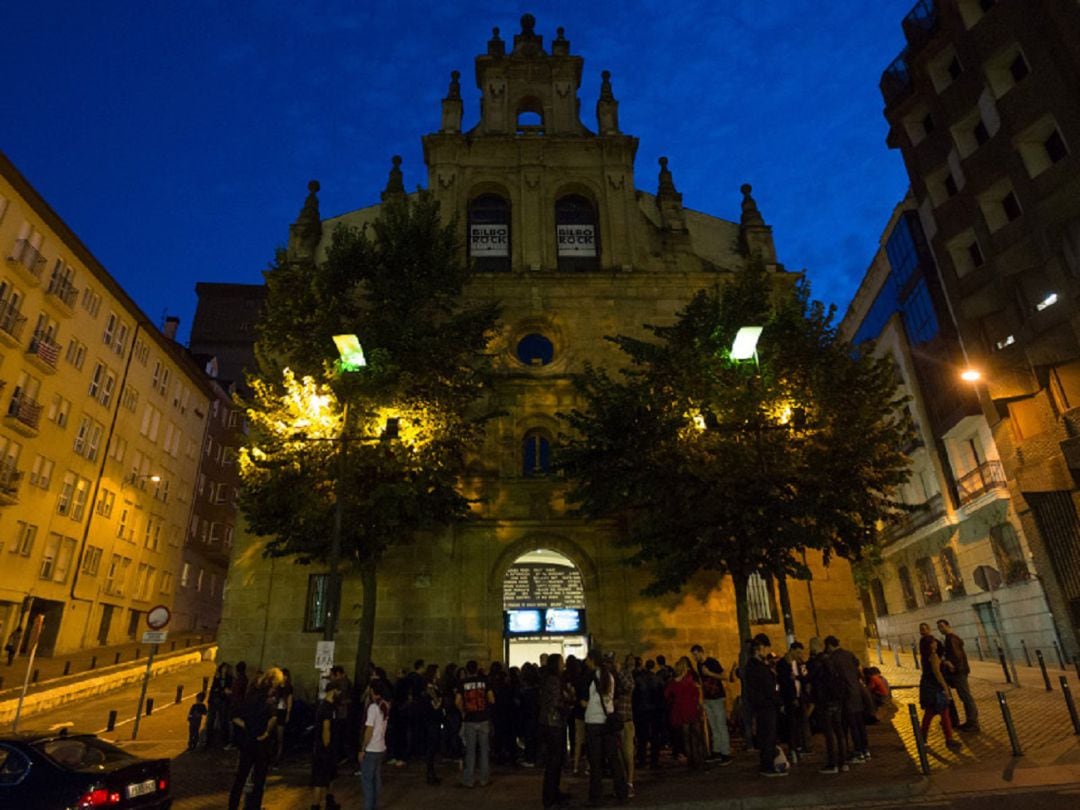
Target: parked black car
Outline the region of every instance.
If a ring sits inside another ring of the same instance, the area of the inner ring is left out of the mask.
[[[63,734],[44,732],[0,736],[0,807],[24,810],[87,810],[93,808],[112,810],[168,810],[171,806],[169,759],[142,759],[90,734]]]

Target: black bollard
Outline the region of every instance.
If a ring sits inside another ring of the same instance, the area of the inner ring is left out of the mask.
[[[96,655],[91,657],[91,661],[89,667],[90,671],[96,668],[97,659]]]
[[[108,717],[106,732],[112,732],[115,728],[117,716],[117,710],[110,710]]]
[[[1007,664],[1004,652],[1001,646],[999,644],[997,648],[1000,663],[1005,677],[1006,683],[1011,684],[1012,680]]]
[[[978,657],[980,661],[984,661],[984,656],[982,647],[980,637],[977,636],[975,640]]]
[[[1052,691],[1052,687],[1050,679],[1047,672],[1046,666],[1042,652],[1038,649],[1036,649],[1036,653],[1037,659],[1045,685],[1046,691]]]
[[[877,647],[877,654],[879,662],[879,665],[883,665],[882,641],[879,637],[876,641]]]
[[[915,669],[918,670],[920,669],[920,664],[917,650],[917,646],[913,641],[911,647]]]
[[[2,690],[3,686],[3,678],[4,677],[0,676],[0,690]]]
[[[1022,753],[1013,720],[1007,704],[1006,698],[1003,692],[998,691],[996,693],[1009,737],[1012,750],[1012,755],[1016,757],[1022,756]]]
[[[186,638],[185,641],[185,645],[184,643],[185,648],[186,648],[190,646],[191,639],[190,638]]]
[[[930,771],[925,744],[918,718],[916,705],[908,703],[909,714],[917,747],[921,771],[924,775],[929,775]]]
[[[66,660],[63,671],[63,676],[66,676],[70,674],[71,660]]]
[[[902,667],[900,655],[900,643],[898,642],[893,648],[894,655],[895,659],[895,664],[898,668]],[[1077,665],[1078,672],[1080,672],[1080,662]]]
[[[1056,639],[1052,643],[1061,669],[1065,671],[1066,667],[1061,649]]]
[[[154,702],[153,698],[147,698],[145,705],[145,715],[150,716],[153,710]]]
[[[121,652],[117,651],[115,655],[114,660],[114,664],[118,665],[120,662],[121,656]]]
[[[175,651],[176,647],[176,642],[175,640],[171,642],[171,651]]]
[[[134,659],[138,659],[140,657],[140,653],[141,651],[139,647],[136,647],[135,650],[134,655]]]
[[[1032,663],[1029,651],[1024,640],[1021,640],[1021,645],[1025,660],[1026,666],[1031,667]]]
[[[1073,727],[1076,735],[1080,736],[1080,717],[1077,713],[1077,709],[1068,683],[1067,676],[1060,676],[1059,680]]]
[[[31,683],[36,684],[38,680],[39,674],[39,669],[34,669],[32,674]]]
[[[209,678],[208,676],[204,676],[202,680],[202,691],[204,695],[208,694]]]
[[[179,704],[182,702],[183,688],[183,684],[177,686],[176,691],[175,703]]]

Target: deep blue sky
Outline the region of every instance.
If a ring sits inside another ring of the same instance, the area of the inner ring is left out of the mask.
[[[523,12],[533,12],[546,46],[563,25],[573,53],[585,56],[581,117],[593,129],[600,70],[611,69],[622,130],[640,137],[636,186],[655,192],[658,156],[667,155],[685,206],[737,221],[741,183],[748,181],[774,234],[780,258],[790,269],[807,268],[815,296],[845,307],[873,254],[887,217],[908,186],[899,153],[887,149],[877,79],[903,45],[900,20],[914,0],[838,2],[739,0],[596,3],[551,1],[530,3],[276,0],[269,2],[190,0],[41,1],[2,4],[0,66],[4,87],[0,146],[156,323],[165,311],[182,317],[181,336],[186,336],[194,310],[196,280],[257,282],[303,202],[309,178],[322,181],[321,207],[324,217],[377,202],[393,153],[403,155],[407,188],[426,183],[419,137],[436,129],[450,70],[461,70],[467,128],[478,118],[472,58],[484,51],[493,25],[511,42]]]

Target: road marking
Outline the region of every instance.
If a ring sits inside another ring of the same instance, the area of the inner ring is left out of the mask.
[[[171,707],[179,705],[172,701],[159,707],[155,705],[155,713],[166,710]],[[115,725],[114,729],[135,721],[135,717],[133,716],[122,720],[118,720]],[[93,733],[100,735],[107,732],[107,726]],[[196,696],[192,694],[182,698],[181,703],[195,697]],[[142,717],[146,718],[145,711]],[[66,725],[74,725],[72,722]]]
[[[59,729],[73,727],[76,723],[69,721],[55,724],[49,727],[48,731],[55,731]]]

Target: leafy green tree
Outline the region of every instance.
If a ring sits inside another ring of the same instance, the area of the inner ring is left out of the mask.
[[[242,487],[240,504],[254,533],[267,537],[266,555],[294,557],[299,563],[327,562],[339,518],[343,562],[361,574],[363,598],[355,674],[362,675],[370,658],[376,614],[376,578],[379,561],[390,547],[469,516],[469,502],[456,487],[466,458],[481,440],[490,372],[484,352],[498,313],[494,306],[465,306],[461,295],[472,273],[461,258],[455,224],[442,224],[435,198],[423,191],[410,200],[402,195],[386,199],[377,219],[365,228],[338,227],[321,262],[294,260],[283,252],[267,274],[267,301],[259,329],[260,374],[251,381],[251,443],[241,457]],[[333,335],[356,333],[367,355],[367,366],[352,372],[337,367]],[[387,420],[396,420],[397,437],[387,434]]]
[[[572,483],[569,499],[583,516],[596,519],[623,516],[627,529],[616,541],[631,549],[628,563],[647,567],[652,577],[645,594],[675,592],[700,570],[733,577],[740,638],[750,637],[746,584],[751,573],[800,578],[811,576],[801,552],[811,549],[856,560],[875,539],[877,523],[896,510],[891,494],[908,477],[908,461],[902,451],[906,429],[890,361],[857,353],[836,334],[832,310],[810,300],[805,285],[777,284],[757,261],[721,289],[698,292],[671,326],[647,326],[653,338],[612,337],[630,361],[618,374],[590,367],[576,381],[585,406],[563,416],[570,430],[557,461]],[[734,362],[729,351],[738,329],[750,325],[764,326],[755,360]]]

